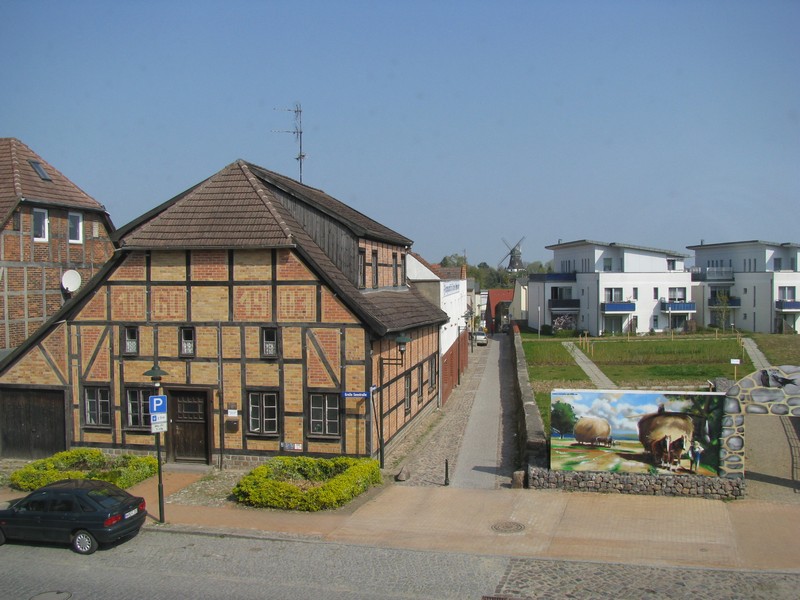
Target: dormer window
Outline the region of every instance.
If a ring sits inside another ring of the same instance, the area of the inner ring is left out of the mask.
[[[34,170],[41,179],[45,181],[53,181],[49,175],[46,171],[41,163],[37,161],[31,160],[30,159],[29,163]]]

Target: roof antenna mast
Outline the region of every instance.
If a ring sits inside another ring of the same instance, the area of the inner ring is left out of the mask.
[[[294,109],[273,109],[290,112],[294,112],[295,116],[295,125],[293,130],[273,130],[273,132],[288,133],[294,134],[299,143],[299,153],[295,158],[299,163],[299,180],[301,184],[303,180],[303,162],[306,156],[303,152],[303,148],[302,137],[303,133],[302,128],[302,109],[300,103],[296,103]]]

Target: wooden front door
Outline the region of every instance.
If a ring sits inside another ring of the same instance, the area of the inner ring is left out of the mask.
[[[58,452],[66,450],[67,445],[66,432],[66,405],[63,391],[28,389],[0,389],[0,456],[27,459],[36,459],[46,457]]]
[[[209,396],[207,392],[202,390],[168,390],[168,406],[170,423],[169,430],[169,457],[176,462],[199,462],[208,464],[210,459],[209,446],[210,433],[209,406]]]

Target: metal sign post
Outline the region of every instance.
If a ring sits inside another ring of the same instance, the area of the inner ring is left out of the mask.
[[[155,436],[157,458],[158,476],[158,493],[159,515],[159,523],[165,523],[164,510],[164,501],[163,482],[161,452],[161,432],[167,431],[167,397],[164,395],[154,395],[149,397],[149,405],[151,417],[151,431]]]

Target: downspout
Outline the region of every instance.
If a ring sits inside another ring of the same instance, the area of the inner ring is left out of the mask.
[[[221,472],[223,467],[225,444],[225,421],[224,398],[224,391],[222,337],[221,322],[218,322],[218,374],[219,386],[218,390],[219,410],[219,426],[220,434],[218,467]]]

